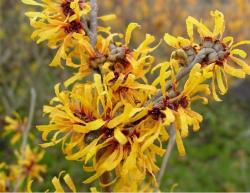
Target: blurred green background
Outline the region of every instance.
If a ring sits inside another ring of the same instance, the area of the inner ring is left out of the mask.
[[[176,191],[250,191],[250,91],[250,79],[243,80],[230,80],[231,88],[227,96],[223,97],[223,103],[211,103],[206,106],[197,104],[194,108],[203,115],[204,119],[199,132],[193,133],[184,141],[188,155],[183,158],[179,157],[176,148],[173,152],[161,185],[161,191],[169,191],[173,184],[177,183]],[[37,94],[36,105],[32,131],[37,137],[33,143],[34,147],[41,142],[40,135],[35,129],[35,125],[49,122],[42,114],[42,108],[54,95],[53,87],[56,83],[67,79],[72,72],[68,68],[62,69],[47,67],[55,52],[47,48],[45,43],[40,45],[35,44],[30,38],[32,31],[28,19],[24,16],[24,12],[30,9],[18,0],[1,0],[0,39],[0,134],[4,125],[3,119],[7,115],[11,115],[13,111],[17,111],[24,117],[28,115],[30,96],[30,88],[35,87]],[[108,23],[116,31],[123,32],[129,22],[134,21],[142,25],[140,32],[136,32],[134,39],[134,44],[138,43],[147,32],[155,35],[158,41],[167,32],[177,35],[185,35],[185,18],[189,15],[201,18],[210,24],[212,20],[209,16],[209,10],[219,9],[225,14],[226,22],[226,33],[234,36],[236,40],[250,39],[249,34],[250,24],[249,20],[250,12],[250,0],[153,0],[140,0],[136,1],[130,0],[99,0],[100,15],[112,12],[117,14],[117,20]],[[58,175],[62,169],[68,172],[82,191],[88,191],[90,186],[81,183],[89,174],[83,172],[81,163],[66,161],[59,146],[53,148],[49,148],[43,161],[48,167],[47,173],[43,175],[45,181],[41,184],[35,182],[32,188],[36,191],[52,190],[51,181],[52,177]],[[8,138],[0,137],[0,161],[13,162],[14,157],[13,150]],[[162,48],[154,53],[160,61],[167,60],[171,49],[162,43]],[[249,46],[246,52],[250,51]]]

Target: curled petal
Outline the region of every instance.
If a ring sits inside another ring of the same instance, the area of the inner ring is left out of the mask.
[[[131,37],[131,33],[132,35],[133,30],[139,27],[140,27],[140,25],[136,23],[130,23],[127,28],[125,35],[125,44],[126,46],[129,44]]]
[[[245,78],[245,72],[241,69],[237,69],[232,67],[226,63],[224,65],[224,69],[227,74],[228,72],[228,74],[238,78]]]
[[[121,132],[119,128],[116,128],[114,132],[114,136],[117,141],[121,144],[123,145],[127,143],[128,140],[127,139],[125,135]]]
[[[186,154],[184,145],[180,134],[179,130],[176,130],[176,142],[178,151],[180,156],[185,156]]]
[[[213,34],[214,37],[218,36],[219,34],[222,35],[223,35],[225,27],[224,15],[220,12],[217,10],[215,11],[211,11],[211,14],[214,18],[215,24]]]

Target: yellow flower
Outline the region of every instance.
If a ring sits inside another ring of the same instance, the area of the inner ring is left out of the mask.
[[[187,65],[191,64],[196,56],[201,52],[205,50],[209,50],[205,58],[200,62],[204,70],[207,74],[212,74],[212,80],[211,87],[213,98],[217,101],[221,101],[217,94],[217,89],[219,90],[220,94],[224,95],[228,90],[227,79],[227,74],[238,78],[245,78],[245,75],[250,75],[250,66],[246,64],[247,63],[240,58],[246,58],[247,54],[244,50],[236,48],[241,45],[250,44],[250,40],[241,41],[237,43],[233,44],[233,37],[227,36],[229,37],[222,38],[225,28],[224,16],[221,12],[217,11],[211,11],[211,15],[214,19],[214,29],[210,30],[206,25],[201,22],[190,16],[186,19],[187,30],[190,39],[185,39],[181,37],[176,38],[166,33],[164,38],[167,43],[178,50],[172,53],[172,58],[177,60],[182,65]],[[193,31],[195,25],[199,34],[201,38],[201,42],[199,47],[193,37]],[[171,73],[166,71],[165,71],[162,73]],[[165,83],[161,79],[161,84]]]
[[[247,54],[244,50],[236,48],[241,45],[250,44],[250,40],[241,41],[237,43],[233,44],[233,37],[228,36],[224,38],[222,38],[225,28],[224,17],[222,13],[216,10],[217,11],[211,11],[211,15],[214,17],[214,21],[215,25],[213,31],[211,31],[202,23],[191,17],[189,19],[191,24],[196,26],[200,35],[203,39],[202,43],[201,48],[211,48],[215,51],[207,56],[207,61],[203,61],[202,64],[204,66],[210,65],[208,68],[213,72],[212,81],[212,93],[215,100],[220,101],[220,99],[217,94],[216,89],[216,82],[220,94],[224,95],[228,90],[227,79],[226,74],[239,78],[245,78],[245,74],[250,75],[250,66],[246,64],[246,62],[241,59],[236,56],[238,56],[242,58],[246,58]]]
[[[74,47],[78,42],[73,38],[73,33],[81,34],[82,38],[86,39],[84,26],[81,22],[81,17],[88,14],[90,10],[89,4],[81,0],[66,0],[46,1],[39,3],[34,0],[22,0],[22,2],[29,5],[33,5],[38,6],[42,8],[42,12],[27,12],[26,14],[30,19],[31,24],[35,29],[31,37],[37,40],[37,43],[47,40],[49,48],[59,48],[54,58],[50,64],[50,66],[56,66],[61,65],[61,59],[67,59],[67,51],[70,47]]]
[[[176,90],[173,90],[175,96],[170,98],[168,92],[165,96],[164,100],[158,105],[158,109],[162,109],[162,112],[165,112],[165,117],[175,117],[168,120],[168,124],[173,123],[176,131],[176,141],[178,149],[181,156],[185,155],[185,151],[182,139],[188,135],[188,127],[193,125],[193,131],[199,131],[199,125],[202,120],[202,116],[196,112],[191,109],[191,103],[197,100],[202,100],[205,105],[208,101],[207,98],[199,95],[202,94],[209,95],[210,93],[209,85],[205,84],[204,81],[211,76],[202,69],[200,64],[196,64],[191,71],[187,80],[184,85],[182,92],[178,92],[179,85],[176,86]],[[165,84],[163,88],[165,90]]]
[[[163,155],[164,151],[161,146],[154,145],[155,140],[161,141],[167,139],[167,133],[163,131],[165,127],[161,125],[162,121],[154,120],[149,112],[149,108],[141,108],[135,107],[123,100],[113,103],[111,96],[107,91],[107,87],[101,82],[101,75],[94,74],[94,84],[88,83],[75,85],[71,91],[59,91],[59,85],[55,86],[56,97],[52,99],[52,103],[58,103],[54,106],[44,106],[44,112],[49,114],[50,124],[38,126],[38,130],[42,132],[43,139],[46,141],[49,134],[53,131],[53,136],[50,142],[42,144],[43,147],[49,147],[61,142],[67,159],[83,161],[85,170],[95,172],[95,174],[83,182],[89,183],[97,179],[104,173],[108,171],[115,171],[118,180],[129,182],[132,180],[134,184],[131,186],[131,190],[137,190],[139,184],[145,179],[148,174],[154,179],[154,175],[158,168],[155,162],[156,155]],[[94,166],[87,166],[92,159]],[[137,175],[132,175],[134,171]]]
[[[170,46],[176,49],[171,55],[171,59],[175,59],[178,60],[180,65],[185,66],[192,62],[196,54],[199,50],[200,48],[199,44],[194,41],[193,32],[193,26],[190,20],[190,18],[189,18],[187,19],[186,20],[186,25],[188,36],[188,38],[189,39],[178,36],[179,37],[175,37],[167,33],[164,36],[164,41]]]
[[[158,64],[152,68],[151,73],[153,73],[158,69],[160,69],[159,74],[154,80],[152,83],[152,85],[156,87],[159,85],[160,85],[161,91],[163,95],[164,96],[165,96],[167,92],[166,89],[166,84],[170,77],[173,83],[174,82],[175,82],[175,74],[180,71],[179,64],[176,60],[172,59],[168,62],[163,62]],[[175,88],[175,83],[174,85]]]
[[[82,49],[88,47],[88,45],[81,46],[83,42],[89,42],[88,32],[90,34],[87,24],[88,15],[90,11],[90,7],[89,2],[85,2],[84,0],[62,0],[48,1],[44,1],[40,3],[34,0],[22,0],[23,3],[30,5],[38,6],[42,8],[42,12],[26,12],[26,14],[30,19],[30,25],[36,29],[32,34],[32,39],[36,39],[38,43],[48,40],[48,46],[53,49],[58,48],[57,52],[54,58],[50,64],[50,66],[56,66],[61,65],[61,59],[66,60],[66,64],[71,67],[76,67],[77,65],[72,62],[75,58],[79,58],[81,62],[81,67],[80,71],[86,74],[86,66],[83,66],[83,58],[84,54]],[[98,17],[98,20],[105,21],[110,20],[115,18],[115,14],[111,14]],[[98,26],[98,32],[110,33],[108,28]],[[83,17],[86,21],[80,21]]]
[[[58,179],[57,177],[53,177],[52,182],[53,185],[55,189],[55,193],[58,192],[65,192],[63,186],[61,185],[60,178],[63,174],[64,176],[63,178],[64,181],[67,186],[71,191],[75,193],[76,192],[76,188],[74,183],[69,174],[65,174],[65,176],[64,173],[66,172],[62,171],[63,172],[60,172]]]
[[[39,163],[42,159],[44,155],[44,151],[37,152],[39,151],[36,149],[32,150],[29,146],[26,146],[24,150],[24,152],[15,152],[17,159],[18,159],[17,164],[10,165],[10,177],[12,181],[16,181],[20,173],[21,175],[21,179],[18,179],[19,180],[26,178],[29,180],[37,178],[41,183],[43,180],[43,179],[40,174],[46,172],[46,166],[44,165],[39,164]]]
[[[62,186],[61,179],[63,175],[63,180],[66,185],[67,185],[67,189],[68,189],[75,193],[77,192],[75,184],[72,179],[68,173],[65,173],[65,171],[61,171],[59,175],[59,177],[53,177],[52,181],[53,187],[54,185],[55,191],[53,192],[58,193],[62,193],[67,192],[64,189],[63,184]],[[33,192],[31,188],[33,181],[28,181],[27,186],[27,192],[31,193]],[[50,190],[45,191],[47,192]]]
[[[79,80],[88,75],[91,70],[92,69],[96,70],[105,75],[109,77],[113,76],[113,82],[115,82],[121,74],[121,80],[123,76],[127,77],[131,73],[135,75],[136,79],[142,79],[146,84],[147,82],[145,74],[150,70],[151,66],[154,61],[154,57],[148,54],[158,47],[158,45],[152,48],[150,46],[156,39],[151,35],[147,34],[145,40],[135,49],[130,49],[129,47],[132,31],[136,28],[140,26],[135,23],[130,23],[125,33],[124,42],[114,42],[113,39],[114,36],[123,36],[117,33],[111,34],[109,33],[107,37],[104,37],[100,35],[97,36],[97,41],[95,49],[92,46],[87,39],[83,39],[78,33],[73,35],[75,39],[78,39],[79,45],[76,49],[71,52],[71,54],[80,56],[80,63],[76,64],[72,61],[72,57],[69,57],[67,61],[68,66],[76,68],[79,68],[78,72],[70,78],[65,82],[65,87],[71,84],[77,80]],[[86,50],[86,53],[85,53],[81,50]]]
[[[6,164],[2,162],[1,164],[0,162],[0,192],[8,192],[9,190],[9,179],[4,169],[6,168]]]
[[[110,52],[114,54],[110,57],[110,61],[113,61],[110,65],[114,68],[113,71],[117,73],[122,73],[126,75],[130,73],[134,74],[136,77],[141,78],[146,82],[147,82],[144,76],[151,68],[151,66],[154,61],[154,57],[149,54],[156,49],[160,43],[154,47],[150,47],[153,42],[155,41],[155,37],[147,33],[145,39],[137,48],[133,49],[132,50],[129,46],[132,34],[132,33],[136,28],[141,27],[136,23],[130,23],[127,28],[125,33],[124,42],[115,42],[113,47]]]
[[[76,81],[81,79],[90,74],[90,72],[97,71],[101,72],[100,71],[101,68],[107,60],[107,58],[109,54],[109,46],[113,36],[115,36],[118,34],[109,34],[108,37],[104,37],[99,35],[97,37],[97,42],[95,48],[91,45],[88,39],[83,39],[82,36],[83,35],[75,34],[72,36],[78,41],[78,45],[69,54],[69,56],[66,61],[67,66],[78,69],[78,72],[74,74],[74,75],[64,82],[64,85],[67,87]],[[79,59],[79,62],[77,63],[73,60],[76,55]]]
[[[7,192],[8,191],[7,188],[6,175],[2,172],[0,172],[0,192]]]
[[[4,132],[3,135],[13,134],[12,138],[11,139],[11,144],[16,144],[19,140],[21,137],[23,133],[27,126],[27,118],[22,119],[18,113],[14,113],[15,118],[14,118],[7,116],[6,115],[5,120],[6,124],[4,128]],[[29,137],[32,139],[35,137],[30,133],[29,132]]]
[[[106,122],[102,117],[108,117],[108,109],[111,108],[107,105],[105,106],[101,104],[104,103],[105,97],[103,96],[98,96],[97,90],[95,90],[93,84],[78,85],[74,86],[72,92],[68,91],[59,92],[59,83],[55,88],[56,97],[52,99],[51,104],[58,103],[60,104],[53,106],[44,106],[44,112],[49,114],[50,121],[50,125],[42,125],[37,127],[39,131],[43,132],[42,136],[44,141],[47,141],[47,135],[51,132],[56,132],[50,142],[42,144],[43,147],[47,147],[52,146],[58,143],[63,141],[63,143],[69,138],[71,138],[72,144],[69,144],[65,150],[66,152],[70,149],[77,145],[83,146],[84,143],[83,140],[86,134],[91,131],[94,131],[102,127]],[[100,112],[99,105],[102,105],[104,112]]]
[[[192,102],[198,100],[202,100],[203,104],[207,104],[208,101],[206,97],[199,95],[202,94],[209,95],[210,93],[209,85],[202,83],[206,80],[203,75],[199,64],[196,64],[190,73],[189,77],[185,84],[182,92],[171,100],[167,101],[167,106],[172,109],[175,116],[175,120],[174,125],[176,132],[176,141],[178,150],[181,156],[185,156],[185,149],[183,144],[182,139],[188,136],[188,127],[191,126],[193,127],[193,131],[197,132],[200,128],[200,124],[203,119],[201,115],[193,110],[192,110],[191,106]],[[198,72],[201,71],[201,73]]]
[[[188,32],[192,34],[193,32],[193,26],[196,26],[198,30],[199,35],[203,38],[209,37],[216,41],[219,35],[221,39],[225,29],[224,20],[224,16],[220,11],[216,10],[210,12],[211,16],[214,17],[214,27],[213,31],[209,30],[203,23],[198,21],[194,18],[190,16],[187,19],[187,28]]]
[[[150,97],[151,96],[156,93],[156,89],[153,85],[143,84],[136,80],[136,76],[132,74],[127,75],[115,73],[111,71],[110,72],[105,75],[104,74],[103,80],[105,85],[107,85],[108,91],[112,97],[112,101],[114,102],[118,102],[121,100],[123,100],[131,104],[131,105],[139,107],[143,105]]]

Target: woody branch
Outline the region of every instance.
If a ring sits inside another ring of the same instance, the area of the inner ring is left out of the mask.
[[[28,136],[31,128],[34,115],[35,106],[36,102],[36,92],[34,88],[31,88],[30,93],[31,91],[31,100],[29,109],[29,113],[27,126],[23,132],[22,136],[21,153],[22,159],[25,159],[25,148],[28,142]],[[23,181],[22,175],[22,171],[20,169],[19,174],[17,180],[17,182],[14,187],[14,191],[12,192],[17,192],[19,188]]]
[[[90,0],[91,7],[90,18],[90,35],[89,33],[90,39],[92,46],[95,46],[96,42],[97,30],[97,13],[98,11],[97,0]]]
[[[210,54],[217,52],[212,48],[202,48],[191,63],[186,66],[188,67],[183,67],[183,68],[176,76],[176,82],[180,81],[180,80],[188,75],[192,69],[195,64],[200,63],[201,63],[204,58]],[[156,95],[146,102],[145,105],[146,106],[152,102],[155,104],[159,103],[163,98],[162,94],[161,96],[161,91],[158,91]],[[168,81],[166,85],[166,89],[167,91],[172,88],[173,83],[172,83],[171,79],[170,81]],[[175,97],[172,92],[171,94],[170,92],[170,98]]]

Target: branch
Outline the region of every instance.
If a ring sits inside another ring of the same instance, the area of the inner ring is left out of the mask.
[[[86,35],[90,37],[91,32],[90,31],[89,27],[88,26],[86,17],[83,16],[81,19],[81,22],[83,26],[84,30],[86,33]],[[85,35],[85,34],[84,33],[84,35]]]
[[[33,118],[34,114],[35,105],[36,99],[36,92],[34,88],[31,88],[31,100],[30,104],[29,113],[28,121],[26,129],[24,131],[22,140],[21,151],[24,151],[26,144],[27,146],[28,135],[31,128]]]
[[[159,173],[157,177],[157,182],[159,186],[160,186],[162,178],[165,172],[170,156],[175,144],[176,135],[175,133],[175,129],[173,125],[172,124],[169,128],[170,133],[170,137],[167,147],[167,149],[163,158],[160,169]]]
[[[98,11],[97,0],[90,0],[91,7],[90,18],[90,39],[92,46],[95,46],[96,44],[97,28],[97,13]]]
[[[34,114],[36,98],[36,92],[34,88],[31,88],[31,100],[30,104],[29,113],[28,121],[26,129],[23,131],[22,138],[21,151],[22,159],[25,159],[25,148],[28,142],[28,138],[29,132],[31,128],[33,118]],[[23,179],[22,172],[20,169],[18,176],[16,184],[15,184],[13,192],[17,192],[17,191],[22,183],[24,178]]]
[[[204,48],[202,49],[201,49],[192,62],[186,67],[182,68],[176,76],[176,82],[180,81],[183,78],[187,75],[189,74],[189,73],[192,69],[195,64],[199,63],[203,62],[202,61],[207,55],[212,53],[216,51],[212,48]],[[146,106],[152,102],[156,103],[162,100],[163,98],[163,97],[160,90],[159,92],[158,90],[157,94],[146,102],[145,105]],[[166,90],[170,90],[168,89],[172,88],[172,84],[173,84],[171,80],[167,82],[166,86]]]

